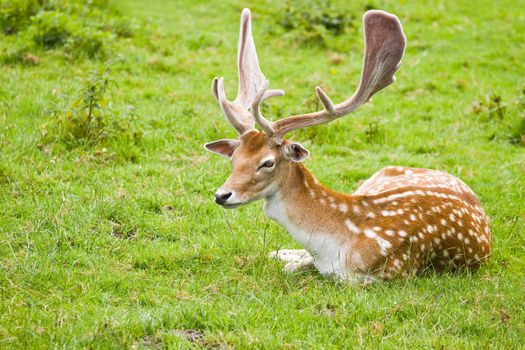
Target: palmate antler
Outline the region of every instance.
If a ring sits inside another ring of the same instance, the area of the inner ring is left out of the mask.
[[[224,78],[214,78],[212,84],[212,92],[231,125],[241,134],[246,132],[255,128],[255,122],[249,110],[255,99],[258,92],[264,90],[259,99],[259,103],[263,100],[275,96],[281,96],[285,93],[281,90],[268,90],[267,80],[261,71],[259,65],[256,51],[251,31],[251,14],[249,9],[244,9],[242,13],[238,46],[238,95],[234,101],[229,101],[226,96],[224,89]]]
[[[365,13],[363,20],[364,24],[365,57],[359,86],[354,95],[344,102],[334,105],[330,98],[320,87],[316,87],[316,93],[325,110],[307,114],[292,116],[273,122],[264,118],[260,111],[260,103],[266,98],[267,81],[260,81],[261,88],[253,101],[252,106],[252,114],[255,121],[265,133],[273,138],[276,142],[281,143],[285,134],[296,129],[327,123],[351,113],[363,104],[369,101],[374,94],[394,82],[394,74],[399,68],[406,44],[406,39],[401,24],[396,16],[383,11],[372,10]]]

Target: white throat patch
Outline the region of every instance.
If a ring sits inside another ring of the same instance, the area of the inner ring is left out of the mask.
[[[293,222],[289,218],[286,206],[279,193],[275,193],[272,197],[265,197],[264,210],[267,216],[276,221],[287,229],[293,238],[305,249],[310,253],[314,260],[314,264],[321,274],[325,275],[329,274],[333,274],[340,278],[344,279],[348,278],[347,256],[350,250],[348,244],[338,240],[331,234],[323,232],[312,232],[307,230]]]

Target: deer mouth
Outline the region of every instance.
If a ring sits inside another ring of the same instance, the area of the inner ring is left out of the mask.
[[[260,199],[261,197],[262,196],[258,195],[257,196],[250,198],[247,200],[231,203],[225,202],[227,203],[220,204],[223,208],[228,209],[234,209],[247,204],[251,203]]]
[[[226,209],[234,209],[239,207],[246,203],[242,202],[239,202],[237,203],[230,203],[218,204],[222,207]]]

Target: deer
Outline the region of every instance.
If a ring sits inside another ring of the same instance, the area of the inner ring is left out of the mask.
[[[224,139],[204,144],[205,149],[231,160],[232,172],[215,194],[215,202],[224,208],[231,209],[262,199],[265,214],[285,228],[303,249],[280,249],[270,253],[270,257],[284,263],[284,271],[290,273],[307,268],[316,268],[320,274],[351,282],[402,279],[418,276],[431,269],[437,272],[475,270],[489,257],[492,247],[492,238],[488,219],[475,193],[460,179],[443,171],[399,166],[387,166],[362,183],[353,194],[342,194],[324,186],[308,171],[303,162],[309,155],[309,151],[300,143],[286,140],[285,135],[294,130],[328,123],[351,113],[367,102],[378,92],[393,83],[405,50],[406,38],[399,20],[395,15],[379,10],[369,10],[363,15],[364,37],[364,57],[359,86],[351,97],[336,105],[319,86],[315,91],[323,110],[291,116],[276,121],[266,120],[261,111],[261,103],[270,98],[284,95],[283,90],[272,90],[259,65],[251,28],[251,14],[249,9],[243,9],[241,19],[237,58],[238,74],[238,93],[234,101],[227,99],[223,77],[212,79],[212,92],[226,118],[239,135],[239,139]]]

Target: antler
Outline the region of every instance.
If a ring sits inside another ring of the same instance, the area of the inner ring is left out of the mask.
[[[259,106],[264,97],[263,92],[259,92],[252,105],[252,114],[255,121],[267,134],[280,143],[286,133],[300,128],[327,123],[351,113],[363,104],[369,101],[373,95],[395,81],[394,74],[399,68],[406,44],[406,39],[401,24],[396,16],[383,11],[374,10],[366,12],[363,18],[364,26],[365,54],[360,83],[354,95],[344,102],[334,105],[330,98],[320,87],[316,87],[316,93],[325,110],[312,113],[288,117],[275,122],[271,122],[264,118],[260,112]],[[267,87],[267,81],[262,85]]]
[[[242,11],[238,48],[238,95],[234,101],[229,101],[226,96],[224,88],[224,78],[214,78],[212,84],[212,93],[217,100],[223,112],[232,126],[241,134],[255,128],[254,121],[248,109],[252,104],[258,92],[264,88],[264,93],[259,100],[263,100],[275,96],[281,96],[285,93],[281,90],[267,90],[267,81],[260,69],[254,42],[251,31],[251,14],[248,8]]]

